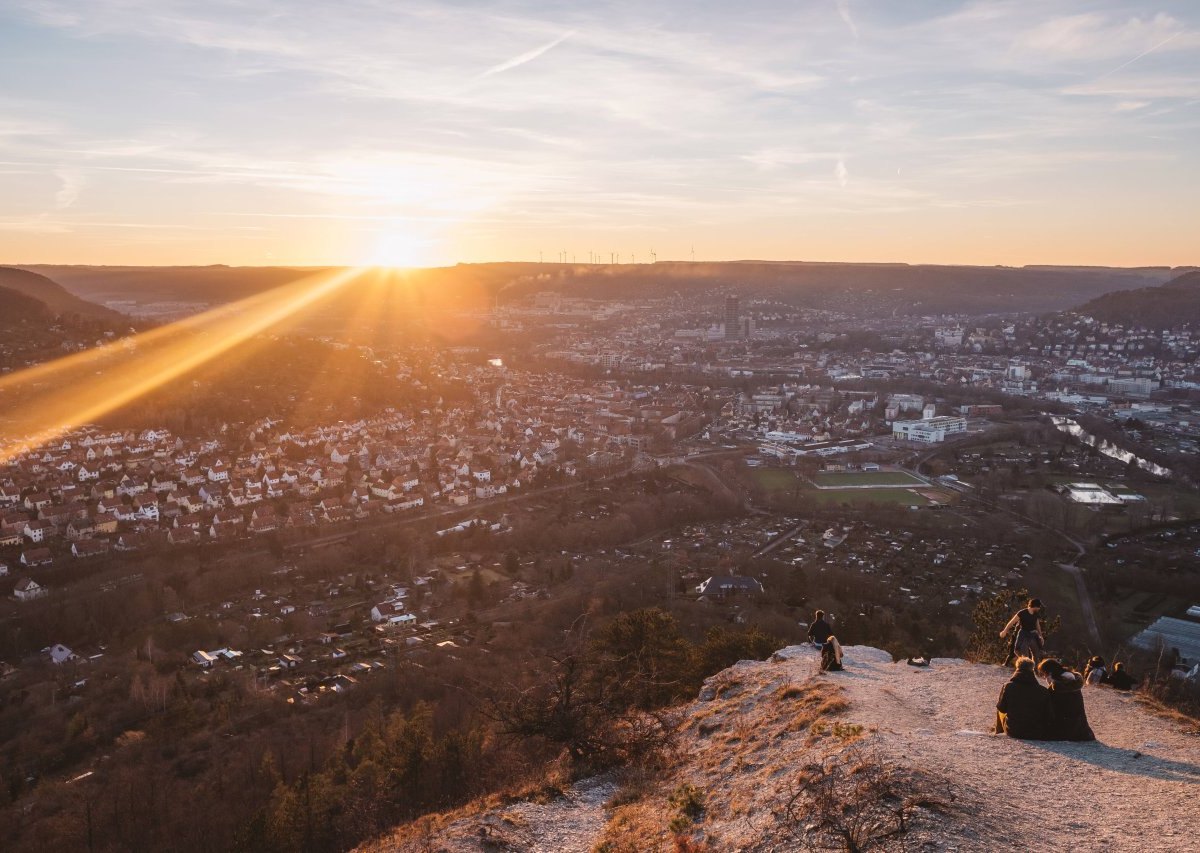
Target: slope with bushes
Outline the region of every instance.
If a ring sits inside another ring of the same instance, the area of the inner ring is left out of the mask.
[[[680,708],[673,745],[615,775],[585,780],[550,797],[543,788],[527,801],[485,804],[407,825],[361,849],[375,853],[434,849],[454,853],[489,850],[627,853],[650,851],[941,849],[980,851],[1036,849],[1134,849],[1165,852],[1189,848],[1192,830],[1189,815],[1200,779],[1196,724],[1160,715],[1133,694],[1089,687],[1086,701],[1096,743],[1024,742],[990,734],[996,697],[1009,672],[998,666],[936,658],[928,669],[909,666],[872,647],[847,647],[845,672],[818,675],[816,650],[802,645],[781,650],[766,662],[744,661],[706,680],[698,700]]]

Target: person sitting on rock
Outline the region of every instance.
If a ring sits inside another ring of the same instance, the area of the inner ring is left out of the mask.
[[[1108,682],[1108,670],[1102,657],[1098,656],[1093,656],[1086,665],[1083,673],[1085,684],[1092,686],[1098,686]]]
[[[833,633],[830,625],[825,619],[825,611],[816,609],[813,623],[809,626],[808,633],[809,640],[816,646],[821,647]]]
[[[1065,667],[1057,659],[1047,658],[1038,665],[1037,670],[1049,683],[1053,715],[1052,740],[1091,741],[1096,739],[1087,719],[1082,691],[1084,680],[1082,675]]]
[[[821,664],[820,668],[822,672],[839,671],[843,671],[842,658],[842,649],[836,636],[829,634],[822,645],[821,650]]]
[[[1121,662],[1114,662],[1113,669],[1107,683],[1115,689],[1122,691],[1128,691],[1138,684],[1137,680],[1130,675]]]
[[[1002,688],[996,705],[997,713],[995,733],[1019,739],[1042,740],[1049,738],[1052,720],[1051,699],[1050,691],[1038,682],[1035,672],[1035,664],[1032,658],[1022,656],[1016,660],[1014,674]]]

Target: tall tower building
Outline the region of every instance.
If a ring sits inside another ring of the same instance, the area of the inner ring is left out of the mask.
[[[738,297],[734,296],[728,296],[725,301],[724,318],[724,338],[727,340],[738,340],[742,339],[742,329],[740,321],[740,309]]]

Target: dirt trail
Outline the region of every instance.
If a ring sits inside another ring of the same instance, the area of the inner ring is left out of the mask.
[[[896,664],[874,649],[847,648],[847,671],[832,676],[847,688],[852,706],[847,718],[880,726],[879,743],[886,752],[938,772],[951,781],[959,797],[973,804],[969,834],[978,837],[977,847],[965,838],[961,849],[998,850],[1041,849],[1176,851],[1195,849],[1195,828],[1200,819],[1200,736],[1186,734],[1180,726],[1149,713],[1133,696],[1104,688],[1087,688],[1085,698],[1089,719],[1098,739],[1096,743],[1025,742],[986,733],[993,722],[995,699],[1008,674],[1000,668],[938,658],[928,669]],[[801,651],[792,665],[811,668],[812,655]]]

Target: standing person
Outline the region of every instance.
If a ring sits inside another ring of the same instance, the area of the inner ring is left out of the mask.
[[[1037,660],[1044,644],[1044,636],[1041,629],[1040,616],[1043,609],[1042,602],[1037,598],[1030,598],[1026,607],[1016,613],[1009,621],[999,635],[1003,639],[1015,628],[1017,632],[1013,648],[1016,654]]]
[[[1084,684],[1083,675],[1068,669],[1055,659],[1049,657],[1038,664],[1037,671],[1048,680],[1054,721],[1052,728],[1052,740],[1092,741],[1096,739],[1087,719],[1082,688]]]
[[[808,630],[808,635],[810,642],[819,647],[823,645],[826,641],[833,633],[830,625],[825,618],[825,612],[822,610],[815,610],[814,619]]]
[[[1052,723],[1051,696],[1050,691],[1038,682],[1035,672],[1035,664],[1032,658],[1022,657],[1017,659],[1012,677],[1002,688],[996,705],[997,717],[995,732],[1021,739],[1042,740],[1049,737]]]

